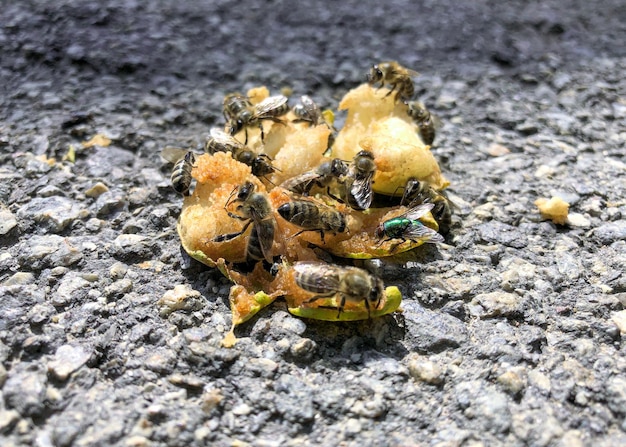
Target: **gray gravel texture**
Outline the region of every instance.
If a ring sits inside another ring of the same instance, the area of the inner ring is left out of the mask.
[[[626,446],[626,150],[626,12],[621,1],[387,1],[356,0],[311,2],[273,1],[4,1],[0,10],[0,386],[0,445],[5,446],[482,446]],[[219,274],[182,255],[174,228],[182,201],[169,187],[169,173],[158,152],[166,145],[199,147],[209,127],[221,124],[221,100],[226,93],[264,84],[275,90],[290,86],[296,95],[309,94],[324,106],[334,106],[345,92],[362,82],[370,63],[394,58],[423,74],[416,80],[417,94],[443,122],[433,149],[448,179],[457,209],[446,245],[405,266],[378,265],[386,284],[398,284],[404,294],[403,313],[357,323],[329,323],[297,319],[278,301],[236,331],[240,341],[232,350],[219,345],[229,327],[228,282]],[[570,223],[560,226],[542,220],[533,201],[555,194],[570,202]],[[81,143],[99,132],[113,140],[110,146],[83,148]],[[76,152],[75,163],[61,160],[72,147]]]

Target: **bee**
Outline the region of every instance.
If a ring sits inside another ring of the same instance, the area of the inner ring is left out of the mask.
[[[310,303],[325,298],[339,296],[339,302],[337,318],[342,314],[346,301],[355,302],[363,301],[371,318],[371,308],[377,309],[384,295],[384,286],[382,280],[373,276],[366,271],[356,267],[343,267],[330,264],[314,262],[296,262],[293,266],[295,273],[295,281],[298,286],[307,291],[318,294],[303,302]]]
[[[429,110],[425,106],[424,104],[418,101],[412,101],[408,103],[408,114],[418,126],[420,131],[420,135],[423,141],[427,145],[432,145],[436,134],[434,121]]]
[[[269,120],[279,123],[283,123],[278,117],[284,115],[289,111],[288,98],[282,95],[272,96],[267,98],[254,106],[247,97],[237,93],[226,95],[223,104],[223,112],[224,116],[227,121],[227,127],[231,135],[234,135],[242,129],[246,131],[244,144],[247,144],[248,136],[247,128],[251,126],[257,125],[261,133],[261,139],[263,142],[265,136],[262,124],[262,120]]]
[[[367,80],[370,85],[380,83],[379,89],[387,83],[392,87],[386,96],[390,95],[392,92],[396,91],[395,100],[401,99],[405,103],[410,100],[414,93],[414,85],[411,76],[419,76],[419,73],[403,67],[395,61],[388,61],[373,65],[370,70],[367,76]]]
[[[373,197],[372,186],[372,179],[376,169],[373,153],[363,150],[356,154],[348,169],[348,173],[340,178],[341,188],[341,200],[345,202],[352,208],[356,210],[363,210],[368,209],[371,205]]]
[[[271,158],[266,154],[258,154],[230,135],[220,129],[215,128],[211,129],[210,134],[205,143],[205,152],[212,154],[218,151],[228,152],[232,153],[233,158],[240,162],[250,166],[253,174],[258,177],[263,177],[273,173],[277,169],[273,167]]]
[[[309,96],[305,95],[301,97],[301,104],[298,104],[292,109],[297,118],[297,119],[292,122],[306,122],[313,126],[316,126],[320,124],[326,123],[326,122],[318,105],[309,97]]]
[[[450,201],[442,192],[437,190],[426,182],[413,179],[409,179],[404,188],[404,192],[400,204],[411,208],[424,203],[431,203],[433,206],[431,213],[438,224],[440,233],[445,234],[449,232],[451,224],[452,206]]]
[[[294,177],[283,182],[280,187],[302,195],[306,197],[314,186],[322,188],[328,187],[334,179],[340,178],[344,176],[348,173],[348,163],[340,159],[337,158],[321,163],[317,168]]]
[[[172,147],[168,146],[161,151],[161,156],[168,161],[174,163],[170,179],[173,189],[184,196],[189,195],[189,190],[191,186],[192,180],[191,172],[196,160],[194,153],[186,149]]]
[[[324,238],[325,231],[331,231],[335,234],[344,232],[346,229],[346,218],[343,213],[323,204],[305,200],[297,200],[282,204],[277,211],[287,221],[304,229],[294,235],[294,237],[306,231],[319,231],[322,242],[325,243]]]
[[[377,237],[381,239],[381,243],[395,239],[400,239],[400,242],[392,246],[391,253],[401,244],[407,240],[414,242],[424,241],[422,242],[437,243],[444,242],[444,238],[434,230],[422,224],[418,219],[433,209],[434,205],[431,203],[427,203],[415,207],[396,217],[387,220],[379,224],[375,231]]]
[[[249,235],[248,243],[246,249],[246,262],[256,262],[264,259],[271,264],[272,260],[271,251],[273,243],[276,225],[271,206],[267,198],[264,194],[255,191],[255,185],[247,180],[246,182],[233,190],[225,205],[229,216],[236,219],[246,221],[241,231],[221,235],[214,238],[212,242],[221,242],[230,240],[243,234],[252,223],[252,228]],[[241,214],[236,214],[228,210],[229,206],[237,202],[241,203],[235,209]]]

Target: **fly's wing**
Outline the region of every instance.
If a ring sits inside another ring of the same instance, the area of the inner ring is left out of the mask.
[[[348,201],[352,205],[357,205],[358,209],[367,210],[371,205],[373,197],[372,190],[372,174],[368,175],[363,177],[357,177],[352,183],[350,187],[350,196],[353,200]]]
[[[336,293],[339,289],[341,278],[341,272],[338,267],[317,262],[298,262],[293,265],[298,285],[305,290],[315,293],[330,295]]]
[[[431,228],[428,227],[419,221],[415,219],[408,228],[406,228],[402,234],[403,239],[407,239],[420,240],[424,242],[429,242],[432,244],[440,243],[445,241],[442,235],[441,235]]]
[[[399,217],[404,217],[410,220],[416,220],[422,217],[427,213],[431,211],[434,207],[434,203],[425,203],[418,206],[411,208],[404,213]]]
[[[432,203],[425,203],[410,209],[398,217],[402,217],[411,221],[411,225],[402,232],[402,237],[409,239],[419,239],[431,243],[439,243],[444,242],[443,236],[434,230],[422,224],[422,223],[417,220],[433,209],[435,205]]]
[[[441,243],[445,240],[442,235],[418,221],[414,220],[408,228],[403,232],[402,236],[406,239],[421,240],[425,242],[432,243]]]
[[[179,147],[166,146],[161,152],[160,154],[162,158],[171,163],[175,163],[182,159],[190,152],[188,149],[178,148]]]
[[[288,99],[286,96],[280,95],[275,95],[277,96],[272,96],[265,99],[255,106],[256,115],[261,118],[267,115],[270,116],[274,116],[273,111],[282,107],[287,103]],[[288,111],[285,107],[285,113]]]

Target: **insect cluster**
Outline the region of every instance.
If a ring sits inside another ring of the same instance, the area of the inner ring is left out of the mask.
[[[421,103],[412,101],[414,73],[393,61],[373,65],[365,83],[347,93],[338,108],[348,111],[344,126],[338,132],[333,125],[334,113],[320,108],[310,96],[302,96],[299,103],[290,108],[286,95],[271,96],[265,87],[227,95],[223,102],[224,127],[210,129],[204,145],[204,154],[172,148],[163,149],[162,157],[175,162],[172,174],[173,188],[185,197],[177,228],[184,248],[193,257],[208,265],[218,267],[234,284],[230,296],[234,325],[243,322],[278,297],[285,297],[290,312],[305,317],[327,320],[355,320],[375,317],[392,312],[400,306],[401,296],[397,287],[384,287],[382,280],[365,270],[348,264],[349,259],[383,258],[414,249],[425,243],[440,243],[451,226],[451,207],[442,190],[448,185],[429,149],[435,135],[430,114]]]

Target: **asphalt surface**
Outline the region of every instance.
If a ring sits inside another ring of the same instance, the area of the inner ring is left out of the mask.
[[[626,80],[626,9],[621,1],[511,2],[390,1],[296,2],[46,1],[0,1],[0,445],[13,446],[343,445],[348,446],[609,446],[626,445],[626,274]],[[169,169],[158,154],[165,145],[199,148],[209,127],[222,124],[221,102],[226,93],[261,85],[310,95],[324,107],[334,107],[345,92],[362,82],[371,63],[392,59],[418,71],[415,94],[443,121],[432,149],[448,179],[455,207],[452,228],[443,247],[420,252],[407,265],[381,264],[378,271],[386,283],[398,285],[403,293],[402,313],[356,323],[329,323],[292,317],[280,299],[236,331],[239,342],[230,350],[219,344],[230,327],[229,284],[220,274],[182,255],[174,227],[182,202],[169,185]],[[561,226],[541,217],[534,201],[559,196],[570,204],[568,222]],[[110,140],[84,147],[97,134]]]

